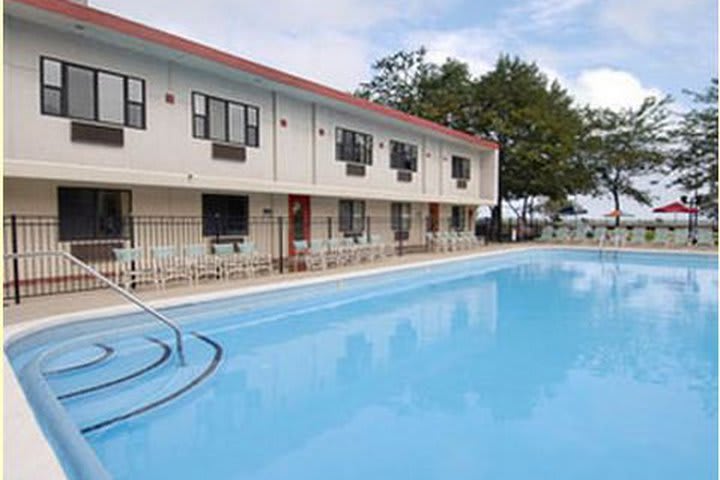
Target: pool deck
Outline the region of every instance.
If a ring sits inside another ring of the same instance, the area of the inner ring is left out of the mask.
[[[387,258],[380,261],[313,272],[303,272],[226,281],[210,281],[194,286],[182,285],[170,286],[165,290],[146,289],[135,292],[141,299],[158,308],[187,301],[191,297],[195,301],[252,293],[293,286],[307,285],[326,281],[386,272],[418,265],[440,263],[453,259],[476,258],[495,253],[541,248],[598,249],[593,245],[541,244],[535,243],[496,244],[457,252],[411,254]],[[3,417],[5,437],[4,452],[3,478],[15,480],[54,479],[67,478],[38,424],[6,356],[3,356],[4,404]],[[24,299],[20,305],[8,304],[3,310],[4,334],[5,342],[16,336],[49,326],[83,318],[91,318],[99,315],[133,311],[137,308],[107,289],[68,294],[62,294]],[[689,253],[717,255],[717,249],[656,249],[625,247],[618,250],[658,253]]]

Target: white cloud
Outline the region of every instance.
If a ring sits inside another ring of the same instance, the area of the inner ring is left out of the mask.
[[[596,107],[606,107],[616,109],[631,107],[637,107],[648,96],[660,97],[663,93],[658,89],[644,86],[638,78],[629,72],[610,68],[599,68],[581,71],[578,77],[568,85],[580,104],[587,103]]]
[[[500,47],[497,36],[493,32],[480,28],[472,28],[468,29],[446,30],[417,30],[406,36],[406,48],[413,48],[423,45],[428,49],[427,59],[436,63],[442,63],[448,58],[453,58],[466,62],[469,66],[472,73],[476,75],[480,75],[492,69],[497,57]]]

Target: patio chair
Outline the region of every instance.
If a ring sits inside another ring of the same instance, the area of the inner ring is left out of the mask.
[[[307,240],[293,240],[294,255],[293,258],[294,267],[295,271],[298,271],[300,265],[306,266],[305,263],[306,257],[309,252],[309,246]]]
[[[387,257],[389,254],[388,249],[381,236],[377,234],[370,234],[370,243],[373,247],[373,254],[375,258],[380,259]]]
[[[629,231],[628,242],[631,245],[637,246],[645,244],[645,236],[646,230],[642,227],[636,227]]]
[[[687,228],[682,228],[673,230],[672,245],[676,247],[683,247],[688,246],[689,242],[689,232]]]
[[[592,231],[592,240],[598,242],[602,246],[607,240],[607,231],[606,227],[601,226],[595,227]]]
[[[555,240],[561,242],[565,242],[569,240],[569,233],[568,228],[564,226],[561,226],[556,229],[555,234]]]
[[[697,233],[695,247],[715,247],[715,241],[712,229],[700,229]]]
[[[372,261],[375,257],[373,253],[373,248],[367,239],[363,234],[362,236],[358,237],[356,246],[358,259],[360,261]]]
[[[555,230],[553,226],[549,225],[546,225],[542,230],[541,235],[538,239],[538,241],[545,242],[551,242],[555,240],[554,230]]]
[[[305,260],[306,265],[309,270],[323,270],[327,268],[327,262],[326,258],[327,248],[324,241],[319,239],[313,239],[307,252]]]
[[[628,230],[623,227],[616,227],[611,233],[610,239],[612,243],[612,245],[618,248],[625,246],[628,236]]]
[[[655,246],[667,246],[670,241],[670,233],[668,229],[664,227],[659,227],[655,229],[655,235],[652,244]]]
[[[223,279],[227,280],[234,275],[240,274],[244,276],[249,276],[251,273],[246,259],[237,255],[235,251],[235,245],[232,243],[218,243],[212,245],[214,257]]]
[[[193,244],[184,247],[184,253],[185,265],[196,283],[203,277],[218,278],[218,265],[216,261],[207,254],[207,248],[205,244]]]
[[[469,232],[464,232],[462,236],[465,238],[469,246],[469,248],[474,248],[480,246],[481,244],[480,240],[478,239],[474,233],[467,231]]]
[[[113,253],[119,267],[116,273],[116,283],[127,290],[135,285],[145,283],[153,283],[158,286],[157,279],[153,267],[142,267],[142,249],[138,248],[114,248]]]
[[[351,237],[339,239],[337,244],[339,263],[346,265],[354,264],[358,261],[357,250],[355,244],[355,240]]]
[[[160,246],[150,248],[155,272],[158,284],[164,289],[168,281],[186,279],[191,285],[193,280],[192,274],[178,255],[175,246]]]
[[[238,244],[238,249],[242,257],[245,261],[251,275],[253,275],[259,272],[265,272],[269,274],[273,274],[273,263],[271,254],[267,253],[261,253],[257,248],[254,242],[250,241]]]

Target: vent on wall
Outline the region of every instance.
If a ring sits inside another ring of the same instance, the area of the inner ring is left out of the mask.
[[[461,179],[458,180],[456,185],[458,189],[467,189],[467,180]]]
[[[366,172],[365,164],[363,165],[348,163],[346,166],[346,175],[351,176],[365,176]]]
[[[73,121],[71,124],[71,142],[87,143],[119,147],[124,146],[124,132],[122,128],[82,123]]]
[[[410,171],[402,170],[398,170],[397,173],[397,181],[402,182],[411,182],[412,180],[412,172]]]
[[[241,162],[245,162],[246,158],[246,150],[244,146],[226,145],[227,144],[212,143],[212,158],[215,159],[229,160]]]

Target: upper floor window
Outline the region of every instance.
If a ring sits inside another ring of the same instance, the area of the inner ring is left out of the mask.
[[[339,230],[348,235],[357,235],[362,233],[365,228],[365,202],[358,200],[339,200]]]
[[[90,67],[78,65],[46,57],[41,57],[41,110],[43,114],[122,125],[130,127],[144,129],[146,125],[145,118],[145,83],[143,79]]]
[[[224,142],[240,144],[252,147],[259,147],[259,108],[257,107],[214,97],[193,91],[192,101],[193,137],[201,138]]]
[[[368,165],[372,165],[372,159],[373,139],[371,135],[350,130],[338,127],[336,130],[336,159],[340,161],[353,162]]]
[[[390,143],[390,167],[394,169],[406,170],[416,172],[417,170],[418,148],[417,146],[412,144],[391,140]]]
[[[452,179],[469,180],[470,178],[470,159],[468,158],[457,156],[452,156]]]
[[[125,190],[61,187],[58,190],[58,203],[59,237],[60,241],[99,239],[114,239],[126,237],[125,220],[130,212],[130,192]]]

